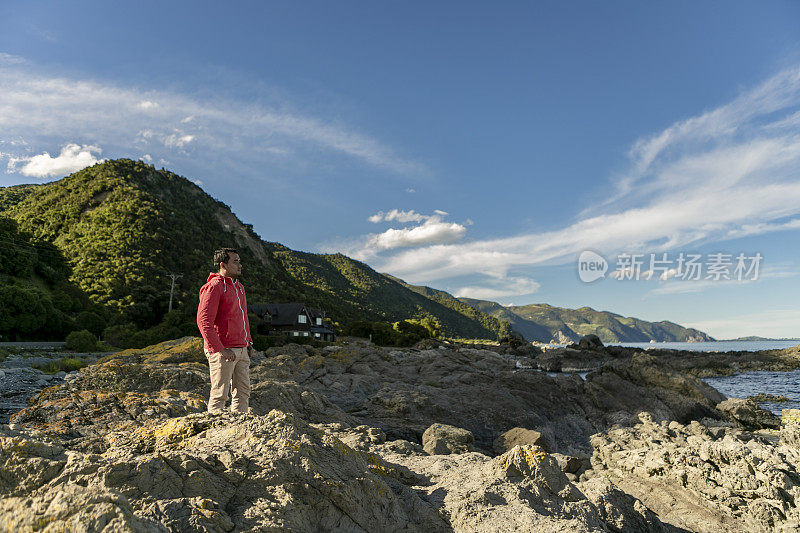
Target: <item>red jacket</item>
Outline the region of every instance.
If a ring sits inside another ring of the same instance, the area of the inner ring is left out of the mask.
[[[199,295],[199,304],[197,312],[197,323],[204,341],[204,348],[211,353],[221,352],[223,348],[242,347],[249,345],[252,341],[247,313],[247,307],[245,291],[241,283],[231,278],[223,276],[218,273],[210,273],[207,280],[200,290]]]

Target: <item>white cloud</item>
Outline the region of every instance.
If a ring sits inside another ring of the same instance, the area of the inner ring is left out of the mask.
[[[5,65],[17,65],[25,63],[26,61],[24,58],[14,55],[2,52],[0,52],[0,66]]]
[[[530,294],[537,292],[540,287],[539,283],[532,279],[524,277],[507,276],[502,276],[487,280],[483,286],[467,286],[459,288],[455,292],[455,296],[479,299],[487,299],[492,300],[512,296],[520,296]]]
[[[441,217],[448,216],[450,213],[440,210],[434,210],[435,215],[425,215],[418,213],[412,209],[408,211],[397,209],[393,209],[385,213],[381,211],[369,217],[368,221],[375,223],[386,221],[387,222],[395,221],[403,223],[410,222],[422,222],[428,220],[441,220]]]
[[[149,154],[145,154],[139,158],[143,161],[147,163],[152,163],[153,159]]]
[[[677,269],[670,269],[668,277],[661,276],[659,286],[648,292],[646,296],[653,295],[684,294],[702,292],[715,288],[743,287],[753,283],[765,280],[800,276],[794,265],[767,265],[761,268],[756,279],[752,277],[744,277],[740,280],[731,274],[731,279],[723,279],[717,280],[704,278],[697,280],[680,278]]]
[[[787,222],[781,223],[770,223],[746,224],[739,227],[728,232],[727,237],[731,238],[735,238],[761,234],[770,232],[800,229],[800,219],[794,219]]]
[[[367,242],[366,248],[374,248],[380,250],[384,250],[425,245],[446,244],[456,242],[464,236],[466,228],[460,224],[443,222],[435,219],[429,219],[418,226],[410,228],[389,229],[382,233],[374,236]]]
[[[204,184],[205,183],[201,180],[197,179],[191,181],[197,185],[202,187]]]
[[[365,235],[347,242],[326,243],[321,246],[324,251],[344,253],[354,258],[364,261],[374,258],[383,251],[404,248],[424,246],[434,246],[454,243],[462,239],[466,232],[466,227],[461,224],[443,221],[442,216],[443,211],[436,210],[434,215],[425,215],[412,210],[407,211],[396,209],[386,212],[381,211],[371,216],[366,220],[373,223],[388,222],[398,222],[402,223],[415,222],[416,226],[397,228],[391,228],[381,233]]]
[[[372,263],[379,269],[415,282],[425,282],[493,270],[549,264],[568,264],[581,250],[594,249],[607,254],[624,249],[640,249],[655,253],[764,232],[800,229],[800,222],[784,220],[800,215],[800,137],[796,127],[790,127],[800,101],[800,66],[782,72],[719,108],[677,123],[663,131],[634,142],[630,152],[630,167],[623,178],[614,183],[610,201],[582,212],[574,223],[552,231],[520,234],[516,236],[418,248],[377,255]]]
[[[689,322],[685,325],[708,333],[717,339],[736,338],[746,336],[755,335],[772,338],[800,338],[800,310],[788,308],[786,309],[773,309],[751,314],[737,315],[711,320]]]
[[[68,144],[63,146],[60,153],[57,157],[53,157],[47,152],[30,157],[9,158],[9,170],[16,170],[19,163],[24,163],[18,171],[24,175],[40,178],[66,175],[103,161],[94,155],[99,155],[102,151],[100,147],[74,144]]]
[[[184,147],[195,139],[195,135],[176,133],[174,133],[164,138],[163,142],[165,146],[170,147],[175,147],[182,148]]]
[[[412,194],[416,192],[416,190],[412,188],[407,188],[406,191],[407,193],[411,193]]]
[[[429,219],[431,218],[417,213],[413,210],[408,211],[404,211],[396,209],[393,209],[384,216],[384,221],[412,222],[418,222]]]
[[[47,70],[4,53],[0,57],[0,140],[23,137],[34,147],[60,145],[67,141],[88,145],[98,145],[122,154],[134,147],[138,153],[149,153],[154,158],[188,157],[184,150],[191,145],[193,162],[219,164],[219,154],[224,154],[228,163],[242,168],[244,173],[260,172],[279,155],[283,166],[305,167],[315,164],[331,166],[334,155],[402,175],[427,173],[423,166],[398,155],[394,150],[370,136],[354,131],[338,121],[325,120],[292,110],[291,102],[274,99],[269,102],[206,98],[164,90],[142,90],[93,80],[54,76]],[[24,151],[11,152],[12,157],[29,156]]]

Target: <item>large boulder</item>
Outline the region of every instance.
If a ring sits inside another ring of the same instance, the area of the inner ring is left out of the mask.
[[[742,427],[756,429],[779,429],[781,424],[781,419],[771,412],[764,409],[751,400],[747,399],[730,398],[718,404],[716,408]]]
[[[444,424],[436,423],[427,428],[423,435],[422,441],[424,450],[431,455],[456,454],[469,452],[474,450],[474,437],[472,433],[465,429]]]
[[[604,346],[602,342],[598,336],[594,334],[590,334],[581,338],[578,343],[578,348],[585,350],[601,350]]]
[[[546,448],[545,440],[540,432],[533,430],[519,427],[515,427],[505,432],[496,438],[493,444],[494,451],[498,454],[502,454],[519,445],[528,445]]]

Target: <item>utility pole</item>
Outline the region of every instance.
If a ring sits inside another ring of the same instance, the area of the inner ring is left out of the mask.
[[[173,298],[173,294],[176,280],[182,277],[182,275],[172,274],[168,274],[168,277],[170,277],[172,281],[171,283],[170,296],[169,302],[168,313],[172,311]]]

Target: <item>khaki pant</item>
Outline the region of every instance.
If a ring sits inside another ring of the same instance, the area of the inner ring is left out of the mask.
[[[232,412],[247,413],[249,408],[249,398],[251,389],[249,371],[250,361],[246,347],[240,348],[231,348],[237,358],[231,362],[223,361],[221,352],[210,354],[206,352],[209,363],[211,382],[211,388],[208,406],[208,412],[220,412],[224,410],[229,394],[232,396],[230,408]]]

